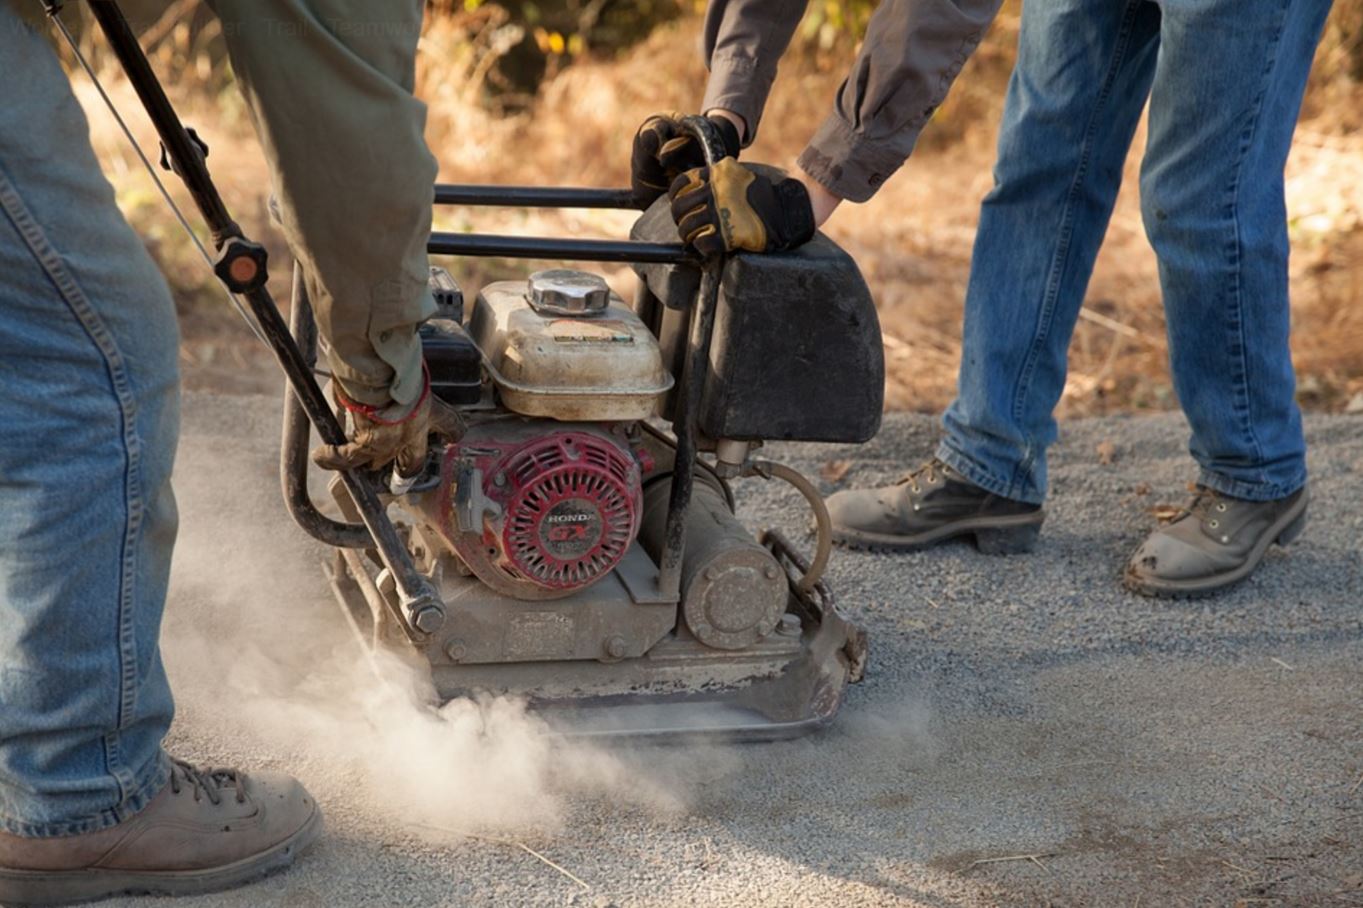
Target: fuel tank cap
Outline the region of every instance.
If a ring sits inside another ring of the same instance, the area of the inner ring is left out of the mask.
[[[610,302],[610,290],[605,280],[596,274],[570,269],[551,269],[535,272],[529,277],[526,298],[533,309],[541,314],[557,316],[593,316],[605,310]]]

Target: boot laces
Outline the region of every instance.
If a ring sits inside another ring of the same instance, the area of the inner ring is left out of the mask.
[[[240,804],[246,802],[246,795],[243,774],[233,769],[200,769],[187,762],[172,758],[170,781],[173,794],[178,794],[186,788],[191,789],[195,802],[206,796],[215,807],[222,803],[222,792],[230,787],[234,789],[236,802]]]
[[[1222,495],[1214,489],[1190,483],[1189,490],[1193,496],[1176,517],[1175,520],[1190,516],[1195,517],[1200,522],[1206,523],[1211,527],[1216,529],[1219,525],[1219,521],[1215,515],[1226,511],[1227,505]]]
[[[915,495],[921,493],[920,479],[930,485],[936,483],[939,475],[945,476],[945,465],[934,458],[925,464],[907,473],[898,482],[899,486],[907,484]]]

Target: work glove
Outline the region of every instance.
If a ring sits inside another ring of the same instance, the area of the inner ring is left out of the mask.
[[[636,206],[646,208],[667,192],[669,186],[683,172],[705,164],[704,152],[692,134],[682,131],[681,123],[685,115],[677,112],[654,114],[645,120],[634,137],[631,164],[631,185]],[[736,158],[740,150],[740,136],[734,123],[723,117],[708,117],[718,129],[728,157]]]
[[[347,443],[340,445],[320,445],[312,453],[313,461],[322,468],[338,471],[359,468],[378,470],[393,462],[399,476],[410,477],[420,473],[426,463],[430,432],[436,432],[457,441],[463,435],[465,424],[458,411],[432,395],[428,375],[420,395],[414,404],[379,407],[363,404],[348,397],[338,383],[333,382],[333,397],[349,416],[350,426]]]
[[[808,191],[800,181],[779,174],[774,178],[730,159],[723,159],[713,167],[696,168],[680,175],[670,186],[671,211],[684,243],[706,259],[743,250],[762,253],[790,249],[809,241],[815,234],[815,219]]]

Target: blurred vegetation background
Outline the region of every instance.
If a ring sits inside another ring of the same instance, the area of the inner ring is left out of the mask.
[[[640,120],[655,110],[696,108],[706,79],[699,52],[704,0],[430,0],[419,62],[419,92],[430,107],[428,137],[448,182],[624,185],[631,138]],[[868,204],[843,206],[825,229],[860,262],[880,306],[888,366],[887,400],[890,407],[936,412],[949,401],[955,387],[962,303],[979,200],[989,188],[998,117],[1016,46],[1020,0],[1006,0],[1002,12],[923,137],[911,163]],[[1302,404],[1314,409],[1363,412],[1363,0],[1336,0],[1317,57],[1288,172],[1295,358]],[[1145,139],[1141,131],[1073,344],[1062,415],[1134,412],[1174,407],[1155,264],[1141,227],[1134,179]],[[213,146],[209,164],[240,221],[272,245],[277,296],[287,294],[287,253],[267,222],[268,176],[222,53],[218,23],[199,0],[124,0],[123,5],[182,115]],[[125,210],[165,269],[179,299],[186,384],[230,391],[256,391],[277,385],[266,356],[234,318],[82,74],[72,79],[91,116],[92,135]],[[825,114],[876,6],[875,0],[813,0],[785,61],[756,145],[745,157],[789,167]],[[628,212],[439,211],[439,229],[619,237],[628,231]],[[114,61],[80,17],[82,4],[68,4],[67,20],[79,29],[82,46],[147,150],[155,141]],[[523,262],[445,262],[468,289],[534,268]],[[627,297],[633,290],[628,269],[604,267],[601,272]]]

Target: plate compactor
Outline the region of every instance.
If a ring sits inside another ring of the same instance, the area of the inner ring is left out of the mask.
[[[203,145],[175,116],[115,2],[89,4],[159,131],[169,166],[187,182],[219,248],[214,269],[249,312],[286,373],[281,472],[286,506],[300,527],[331,548],[324,570],[344,615],[366,648],[396,652],[421,665],[442,699],[489,694],[521,697],[557,731],[573,735],[643,739],[712,735],[742,739],[790,738],[828,722],[866,663],[865,633],[838,613],[823,575],[831,545],[828,515],[814,486],[796,471],[758,457],[765,440],[861,443],[876,433],[882,408],[883,364],[877,314],[852,258],[824,235],[794,252],[701,262],[680,245],[665,197],[640,216],[626,241],[433,233],[431,255],[630,263],[639,279],[632,305],[593,273],[559,268],[487,285],[468,299],[445,269],[431,269],[437,313],[419,328],[433,395],[461,417],[434,435],[426,468],[415,478],[357,470],[332,475],[325,509],[313,503],[308,453],[313,433],[329,444],[344,440],[344,426],[317,383],[318,336],[298,266],[288,327],[266,288],[265,253],[231,220],[206,171]],[[753,537],[735,514],[730,481],[750,477],[786,480],[804,495],[815,515],[816,551],[809,558],[774,529]],[[436,205],[633,208],[629,191],[438,185]],[[685,121],[712,162],[722,147],[706,119]]]

